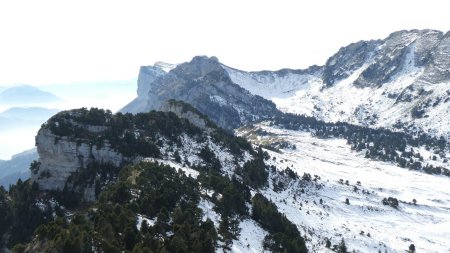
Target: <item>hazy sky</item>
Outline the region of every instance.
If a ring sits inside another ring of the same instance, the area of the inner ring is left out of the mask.
[[[404,29],[429,28],[445,31],[450,30],[449,5],[443,0],[411,1],[394,0],[370,1],[359,0],[269,1],[260,0],[220,1],[209,0],[151,1],[135,1],[91,0],[87,1],[41,0],[23,1],[0,1],[0,87],[16,83],[41,84],[104,80],[124,80],[136,78],[140,65],[148,65],[160,60],[173,63],[188,61],[195,55],[215,55],[225,64],[246,70],[279,69],[284,67],[303,68],[313,64],[322,64],[341,47],[358,40],[383,38],[393,31]]]

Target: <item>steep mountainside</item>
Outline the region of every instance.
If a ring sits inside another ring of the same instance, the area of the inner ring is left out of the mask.
[[[269,170],[265,163],[269,158],[262,149],[255,149],[245,139],[231,135],[220,128],[188,104],[171,100],[165,107],[169,112],[153,111],[149,113],[129,114],[112,114],[108,111],[96,109],[82,109],[61,112],[54,116],[41,128],[36,139],[40,159],[31,165],[32,179],[24,182],[20,181],[6,192],[0,187],[0,219],[1,244],[18,252],[222,252],[232,250],[236,252],[269,250],[275,252],[307,252],[304,240],[296,226],[279,212],[274,203],[257,192],[268,185]]]
[[[412,132],[421,131],[435,135],[450,136],[450,63],[450,34],[431,30],[396,31],[384,40],[368,41],[361,41],[342,48],[333,56],[329,58],[325,66],[311,68],[307,70],[290,70],[254,72],[246,72],[224,66],[233,82],[240,85],[252,93],[273,101],[281,111],[302,114],[333,122],[339,121],[373,127],[384,127]]]
[[[221,129],[195,108],[183,102],[170,100],[161,107],[167,110],[133,114],[117,114],[97,109],[82,109],[61,112],[54,116],[41,128],[36,139],[40,159],[31,165],[32,179],[24,182],[20,181],[6,192],[0,186],[0,244],[19,252],[213,252],[335,252],[345,248],[357,252],[385,251],[402,252],[412,244],[420,251],[439,252],[447,250],[446,239],[449,233],[445,228],[450,223],[447,177],[419,173],[396,166],[392,159],[400,163],[404,160],[406,168],[422,161],[424,168],[438,167],[448,171],[448,148],[436,139],[409,139],[405,137],[393,142],[387,131],[369,131],[362,127],[328,124],[311,119],[288,115],[255,126],[239,129],[238,133],[246,138],[236,137]],[[391,157],[398,144],[403,151],[396,157]],[[389,140],[381,141],[377,134],[384,136]]]
[[[233,129],[253,121],[270,118],[278,113],[274,103],[252,94],[232,82],[228,74],[215,57],[208,58],[203,56],[193,57],[192,61],[178,65],[167,73],[161,70],[158,66],[154,67],[141,67],[138,83],[138,97],[120,111],[133,113],[144,112],[160,109],[164,102],[170,99],[180,100],[189,103],[201,112],[206,115],[219,126],[228,129]]]
[[[36,137],[38,159],[30,164],[31,178],[25,181],[19,180],[7,190],[0,186],[0,252],[112,252],[136,253],[151,252],[264,252],[291,253],[316,252],[403,252],[413,248],[421,252],[445,252],[449,250],[450,203],[448,183],[450,174],[449,110],[450,90],[449,34],[428,30],[395,32],[384,40],[358,42],[343,48],[323,66],[313,66],[305,70],[284,69],[279,71],[245,72],[223,65],[214,57],[195,57],[189,62],[177,65],[161,63],[141,68],[138,83],[138,97],[115,115],[109,110],[86,108],[60,112],[43,124]]]
[[[286,173],[284,177],[276,175],[269,178],[270,187],[261,191],[264,195],[275,203],[280,211],[305,234],[310,252],[327,252],[322,246],[328,239],[333,244],[339,243],[341,234],[344,238],[349,252],[393,252],[404,253],[410,244],[414,244],[418,252],[446,252],[450,248],[448,243],[450,220],[450,191],[447,186],[450,178],[420,173],[403,169],[389,162],[368,160],[364,150],[358,151],[344,139],[332,137],[323,138],[304,130],[287,130],[276,125],[262,123],[250,128],[243,128],[238,131],[239,135],[244,136],[256,144],[267,146],[271,158],[267,163],[279,169],[290,168],[295,174]],[[414,148],[414,153],[424,155],[423,161],[430,163],[435,162],[426,150]],[[292,175],[299,175],[302,180],[292,180]],[[448,162],[442,165],[450,169]],[[450,154],[447,150],[448,159]]]
[[[450,137],[450,117],[450,34],[432,30],[396,31],[383,40],[362,41],[354,43],[342,48],[326,62],[325,66],[313,66],[304,70],[283,69],[278,71],[245,72],[218,63],[216,58],[196,57],[190,62],[178,65],[156,64],[152,66],[141,67],[138,84],[138,98],[121,110],[125,112],[142,112],[159,108],[165,100],[172,98],[190,103],[222,127],[234,128],[255,120],[267,118],[276,110],[271,104],[263,100],[259,96],[272,101],[281,111],[307,115],[329,122],[341,121],[371,127],[382,127],[413,133],[420,131],[439,136]],[[217,118],[219,109],[223,111],[222,118]],[[242,92],[235,84],[247,90]]]

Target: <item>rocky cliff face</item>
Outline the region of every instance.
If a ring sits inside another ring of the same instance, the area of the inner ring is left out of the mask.
[[[169,73],[162,71],[160,65],[141,68],[138,85],[138,98],[121,110],[134,113],[160,109],[166,100],[171,99],[181,100],[189,103],[210,118],[221,127],[232,129],[255,120],[269,118],[277,113],[275,106],[266,100],[272,100],[281,111],[308,115],[330,122],[342,121],[365,126],[382,127],[414,133],[421,130],[434,135],[450,136],[450,56],[450,34],[432,30],[396,31],[383,40],[360,41],[341,48],[336,54],[329,58],[324,66],[313,66],[304,70],[284,69],[277,71],[246,72],[220,64],[215,57],[196,57],[190,62],[168,68]]]
[[[162,106],[163,111],[154,111],[135,115],[125,114],[115,114],[99,109],[80,109],[60,112],[51,118],[41,128],[36,137],[36,145],[39,156],[38,163],[34,163],[31,167],[31,180],[37,183],[42,190],[64,190],[80,196],[86,201],[91,201],[95,200],[99,191],[111,181],[117,180],[119,169],[125,165],[137,163],[145,158],[175,160],[179,163],[184,162],[191,164],[203,164],[202,158],[198,156],[201,149],[205,146],[217,153],[222,166],[234,166],[233,161],[242,155],[242,151],[235,151],[240,144],[234,141],[234,137],[226,133],[196,109],[182,101],[168,100]],[[245,146],[244,149],[250,150],[252,146]],[[213,138],[211,133],[217,133]]]
[[[124,108],[121,110],[127,112],[142,112],[146,111],[148,107],[156,107],[151,103],[157,99],[150,92],[151,86],[147,85],[154,82],[158,77],[163,76],[167,73],[161,68],[157,65],[158,66],[142,66],[140,69],[137,84],[138,82],[137,93],[137,98],[135,99]]]
[[[209,132],[215,127],[211,121],[206,117],[200,113],[197,109],[193,108],[192,106],[181,101],[169,100],[162,104],[159,110],[166,112],[172,112],[180,118],[188,120],[192,124],[201,129]]]
[[[208,58],[208,57],[199,56],[194,58],[189,62],[181,64],[167,73],[162,75],[154,74],[147,78],[140,78],[146,74],[140,74],[138,93],[138,98],[126,106],[120,111],[134,113],[143,112],[160,109],[166,100],[173,99],[180,100],[188,103],[210,118],[213,122],[222,127],[228,129],[233,129],[253,121],[261,119],[269,118],[278,113],[275,104],[261,97],[250,93],[238,85],[233,83],[223,65],[221,65],[215,57]],[[141,72],[145,71],[141,68]]]
[[[68,179],[72,174],[86,168],[90,164],[95,162],[111,164],[117,167],[121,166],[124,161],[124,156],[120,153],[112,149],[110,145],[106,143],[100,147],[89,142],[85,142],[77,141],[65,136],[58,136],[49,129],[43,128],[38,133],[36,137],[36,144],[39,157],[39,167],[31,173],[31,180],[38,183],[40,189],[47,190],[63,190]]]
[[[361,41],[342,48],[326,62],[324,66],[311,68],[307,70],[291,70],[280,76],[280,71],[247,72],[225,67],[231,80],[253,93],[273,101],[281,111],[313,116],[319,119],[332,122],[342,121],[372,127],[383,127],[413,133],[420,131],[439,136],[450,136],[450,57],[450,31],[445,34],[439,31],[429,30],[396,31],[383,40]]]

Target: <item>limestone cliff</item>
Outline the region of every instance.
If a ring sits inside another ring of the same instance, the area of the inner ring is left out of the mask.
[[[122,109],[121,112],[137,113],[160,109],[167,100],[173,99],[186,102],[190,104],[199,111],[207,116],[220,127],[227,129],[234,129],[241,126],[258,120],[271,118],[278,113],[274,103],[256,95],[250,93],[238,85],[233,83],[223,65],[214,57],[196,56],[191,61],[179,65],[166,74],[158,74],[154,72],[149,72],[147,67],[141,69],[138,82],[138,98],[133,101]],[[140,78],[145,75],[147,78]]]
[[[203,130],[211,130],[211,128],[216,127],[214,123],[190,105],[181,101],[173,100],[169,100],[162,104],[162,105],[159,109],[160,111],[171,112],[179,117],[188,120],[192,124],[198,127]]]
[[[224,138],[228,135],[192,106],[181,101],[169,100],[162,106],[161,111],[153,111],[148,113],[130,114],[113,114],[109,111],[92,108],[88,111],[86,108],[61,112],[51,118],[41,128],[36,137],[36,143],[39,160],[31,166],[32,175],[31,180],[37,183],[42,190],[57,190],[76,194],[86,201],[94,201],[102,188],[112,181],[116,181],[120,170],[124,165],[135,164],[144,158],[159,159],[174,159],[180,162],[183,155],[183,160],[190,164],[199,163],[196,157],[204,145],[215,145],[220,152],[228,150],[238,156],[243,152],[237,151],[241,140],[233,141]],[[227,164],[232,160],[227,155],[228,159]]]
[[[47,190],[62,190],[69,176],[78,171],[85,168],[90,164],[94,162],[105,163],[111,164],[118,167],[124,162],[124,156],[120,153],[111,148],[110,144],[105,144],[101,147],[94,144],[77,141],[65,136],[56,136],[50,129],[44,128],[38,132],[36,139],[36,144],[39,157],[39,166],[36,170],[32,171],[31,179],[39,184],[40,189]]]

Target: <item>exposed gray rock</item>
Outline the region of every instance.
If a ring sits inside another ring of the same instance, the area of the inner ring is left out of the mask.
[[[93,162],[106,163],[112,164],[119,167],[124,161],[123,155],[115,151],[107,143],[101,147],[87,143],[78,143],[66,137],[60,137],[55,135],[48,128],[41,128],[36,137],[36,142],[40,165],[38,170],[32,172],[31,176],[31,180],[38,183],[40,189],[47,190],[62,190],[67,180],[71,174],[78,171]]]
[[[425,82],[435,83],[439,83],[444,82],[450,80],[450,32],[448,32],[440,38],[440,40],[435,43],[433,49],[428,52],[429,58],[429,63],[422,78]]]
[[[157,101],[157,97],[149,91],[152,87],[152,83],[159,77],[166,75],[167,73],[158,66],[142,66],[140,69],[137,84],[138,84],[137,93],[137,97],[120,111],[127,112],[144,112],[150,108],[154,108],[159,105],[151,102],[153,101]]]
[[[138,98],[133,101],[120,111],[133,113],[144,112],[160,109],[166,100],[173,99],[183,101],[188,103],[210,118],[214,122],[221,127],[228,129],[233,129],[256,120],[269,118],[278,113],[275,104],[261,97],[254,95],[232,82],[227,72],[215,57],[198,56],[193,58],[191,62],[184,63],[179,65],[166,74],[146,79],[140,77],[139,84],[139,90]]]
[[[327,64],[314,72],[306,70],[294,70],[286,72],[286,76],[279,76],[278,71],[248,72],[227,68],[230,77],[234,82],[251,91],[275,102],[280,110],[315,117],[321,120],[334,122],[341,121],[366,126],[390,128],[399,131],[407,131],[414,134],[420,131],[433,135],[450,137],[450,129],[448,125],[450,114],[450,71],[450,32],[444,33],[433,30],[411,30],[394,32],[382,40],[361,41],[342,48],[325,63]]]
[[[209,119],[205,117],[194,108],[191,107],[191,106],[180,101],[170,100],[168,100],[161,106],[160,111],[171,112],[178,116],[180,118],[187,119],[189,122],[203,130],[207,130],[211,128],[211,123]]]
[[[355,43],[353,43],[345,47],[343,47],[334,55],[328,59],[324,68],[323,79],[326,85],[330,86],[343,79],[347,78],[352,73],[363,66],[368,60],[372,58],[376,49],[382,42],[380,39],[376,41],[362,41]]]

